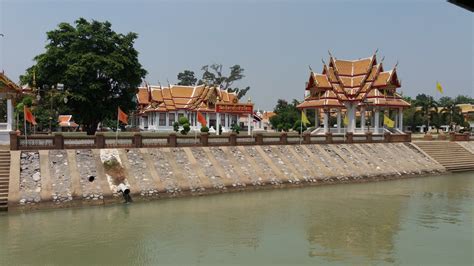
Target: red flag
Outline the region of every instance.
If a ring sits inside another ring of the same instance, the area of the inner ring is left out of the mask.
[[[121,110],[119,106],[118,108],[118,120],[124,124],[127,124],[128,126],[128,115]]]
[[[36,125],[37,124],[35,120],[35,118],[31,112],[30,109],[25,106],[24,107],[24,119],[28,122],[34,125]]]
[[[204,115],[199,112],[197,112],[197,119],[200,124],[201,122],[201,126],[206,126],[207,124],[206,120],[204,116]]]

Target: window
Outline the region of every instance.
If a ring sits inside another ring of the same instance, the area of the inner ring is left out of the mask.
[[[159,113],[159,126],[166,126],[166,113]]]
[[[150,115],[150,125],[154,125],[155,115],[155,114],[153,111]]]
[[[172,126],[175,121],[175,113],[169,113],[169,126]]]
[[[221,118],[220,126],[221,124],[223,128],[224,127],[226,126],[225,123],[225,118],[226,114],[220,114],[220,120]]]

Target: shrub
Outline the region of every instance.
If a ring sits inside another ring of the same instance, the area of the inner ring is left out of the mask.
[[[182,126],[183,128],[180,132],[182,133],[180,134],[186,135],[190,130],[189,120],[185,117],[183,116],[178,119],[178,130],[174,130],[177,131],[179,130],[179,126]]]
[[[234,124],[231,126],[231,130],[237,134],[239,134],[241,129],[240,125],[236,124]]]
[[[206,126],[202,126],[204,127],[201,127],[200,131],[204,133],[205,133],[209,132],[209,128]]]
[[[183,116],[178,119],[179,125],[189,124],[189,122],[187,118]]]
[[[180,131],[179,130],[179,123],[178,122],[174,122],[173,125],[173,130],[176,132]]]
[[[300,134],[308,128],[303,124],[301,128],[301,121],[299,120],[297,120],[293,126],[293,130],[299,132]]]
[[[187,135],[187,134],[190,130],[190,125],[188,123],[184,123],[186,124],[183,124],[183,128],[180,132],[182,133],[180,134],[186,135]]]

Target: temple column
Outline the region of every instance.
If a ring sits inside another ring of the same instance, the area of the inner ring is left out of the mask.
[[[337,110],[337,132],[340,133],[341,133],[341,110],[339,107]]]
[[[361,130],[364,134],[365,130],[365,107],[363,106],[362,105],[360,109],[361,115]]]
[[[395,121],[394,126],[395,128],[399,128],[398,124],[399,120],[398,122],[399,118],[398,120],[398,111],[397,113],[396,111],[395,116],[394,123]]]
[[[403,108],[399,108],[398,113],[399,113],[398,117],[399,119],[399,123],[398,123],[400,131],[404,132],[403,131]]]
[[[316,108],[315,107],[314,112],[315,128],[318,128],[320,124],[319,117],[319,110],[320,109]]]
[[[248,114],[248,124],[247,122],[248,126],[248,135],[251,135],[251,114]]]
[[[9,97],[7,100],[7,130],[10,131],[12,130],[13,120],[13,108],[12,101]]]
[[[209,129],[210,127],[210,113],[205,113],[206,119],[206,125]]]
[[[351,104],[351,118],[350,116],[351,120],[351,132],[354,133],[355,133],[356,125],[356,106],[355,104]]]
[[[220,113],[216,113],[216,135],[219,135],[220,117]]]
[[[329,110],[324,110],[323,118],[324,132],[324,133],[328,133],[329,131]]]
[[[379,124],[380,126],[379,117],[380,119],[379,108],[377,107],[375,107],[374,124],[374,132],[376,133],[380,133],[378,132],[379,130]]]
[[[229,126],[229,115],[227,114],[225,114],[225,126],[228,130]]]

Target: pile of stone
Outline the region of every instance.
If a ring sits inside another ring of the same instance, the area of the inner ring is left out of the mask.
[[[151,155],[156,170],[158,175],[165,187],[167,193],[179,193],[181,190],[176,181],[174,177],[175,173],[172,167],[160,149],[150,149],[150,157]]]
[[[316,182],[316,178],[313,175],[310,170],[305,167],[305,165],[301,165],[300,163],[289,149],[294,149],[292,148],[296,146],[280,145],[282,146],[275,146],[278,150],[281,157],[283,157],[294,167],[297,172],[296,174],[300,177],[302,177],[303,180],[307,182]]]
[[[214,147],[210,148],[211,153],[213,156],[217,161],[224,169],[225,174],[228,179],[232,180],[232,186],[235,187],[245,187],[246,185],[245,183],[241,181],[240,177],[240,173],[237,171],[235,165],[234,167],[234,162],[230,161],[223,149],[219,147]]]
[[[278,185],[283,183],[273,172],[272,170],[265,161],[260,155],[254,146],[246,146],[245,149],[249,155],[251,160],[253,160],[256,164],[258,166],[262,168],[260,172],[261,173],[258,173],[252,172],[250,176],[252,181],[252,184],[256,186],[260,186],[265,184],[264,180],[268,180],[269,183],[273,185]]]
[[[301,145],[295,145],[291,147],[295,150],[297,154],[301,155],[300,157],[305,163],[305,165],[310,166],[312,170],[312,177],[305,181],[312,182],[317,182],[317,180],[322,178],[324,177],[323,170],[318,163],[313,161],[310,156],[308,156],[306,152],[302,147]]]
[[[192,151],[193,155],[201,166],[204,172],[204,174],[211,182],[214,188],[223,190],[226,189],[226,188],[222,180],[223,177],[219,176],[210,160],[208,159],[206,154],[203,150],[202,148],[193,148]]]
[[[268,146],[263,146],[262,148],[263,150],[266,154],[270,158],[283,174],[287,179],[289,183],[294,184],[298,184],[301,182],[300,177],[299,178],[293,170],[289,167],[281,157],[282,156],[278,151],[278,147],[275,146],[275,148]]]
[[[150,174],[148,168],[142,155],[139,149],[128,149],[127,152],[127,159],[130,166],[130,171],[133,176],[129,178],[135,178],[136,182],[140,191],[140,195],[149,197],[158,195],[158,191]]]
[[[21,165],[20,170],[20,204],[24,205],[27,204],[32,204],[39,203],[41,200],[40,194],[42,189],[41,184],[40,162],[39,157],[39,153],[35,151],[30,152],[22,151],[20,157],[20,161]]]
[[[97,168],[95,162],[94,156],[91,150],[76,150],[76,156],[77,168],[79,173],[82,192],[82,196],[84,200],[94,200],[94,201],[103,199],[103,193],[101,189],[100,184],[96,179],[97,175]]]
[[[253,186],[254,185],[258,185],[258,177],[256,177],[256,173],[250,171],[252,168],[252,163],[248,162],[244,153],[236,147],[229,147],[230,152],[229,155],[230,159],[234,161],[238,168],[235,170],[239,171],[240,175],[248,177],[251,181]],[[263,168],[261,172],[265,171]],[[257,173],[260,174],[262,173]]]
[[[191,192],[195,192],[204,191],[204,187],[200,184],[200,180],[196,170],[192,165],[185,152],[182,148],[173,148],[175,149],[171,149],[171,154],[176,162],[177,166],[178,167],[182,170],[184,177],[187,181],[189,185],[189,190],[190,188]]]
[[[65,150],[50,150],[49,154],[50,172],[52,184],[52,198],[55,203],[62,203],[73,200],[71,189],[71,180],[67,158],[67,154]]]

